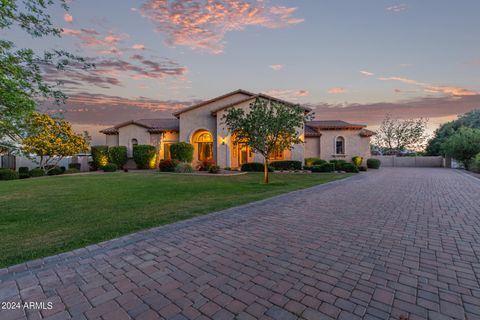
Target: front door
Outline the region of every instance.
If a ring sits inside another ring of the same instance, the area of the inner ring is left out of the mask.
[[[241,166],[243,164],[248,162],[248,146],[244,144],[239,144],[238,146],[239,162],[239,166]]]

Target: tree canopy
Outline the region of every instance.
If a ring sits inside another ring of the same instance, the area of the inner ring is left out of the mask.
[[[469,169],[470,163],[474,158],[478,154],[480,154],[480,129],[476,129],[467,127],[462,127],[445,140],[442,147],[446,155],[450,156],[455,159],[459,161],[463,164],[466,169]]]
[[[26,122],[37,108],[40,101],[45,100],[52,100],[56,103],[63,103],[66,97],[59,87],[61,82],[48,83],[42,76],[42,67],[53,66],[58,70],[63,70],[69,65],[79,66],[84,69],[94,66],[86,62],[84,58],[78,57],[63,50],[56,50],[46,51],[41,54],[36,54],[33,49],[25,48],[18,49],[12,41],[0,40],[0,148],[5,149],[17,149],[26,131]],[[60,4],[66,11],[68,8],[65,0],[0,0],[0,30],[5,30],[16,27],[33,37],[60,36],[62,29],[54,26],[48,13],[48,9],[55,4]]]
[[[263,98],[258,98],[251,104],[248,112],[241,108],[232,108],[228,110],[222,119],[227,128],[232,134],[232,140],[234,144],[242,143],[246,144],[256,152],[264,157],[264,182],[269,183],[268,168],[268,164],[271,156],[274,152],[279,151],[289,150],[293,148],[294,144],[303,143],[301,139],[300,134],[306,120],[310,119],[311,115],[305,115],[305,109],[298,105],[290,105],[275,100],[271,100]]]
[[[42,169],[50,165],[56,165],[62,158],[87,151],[89,147],[85,136],[78,134],[73,131],[70,123],[64,120],[53,118],[46,114],[33,113],[29,118],[26,125],[28,133],[27,137],[22,140],[23,150],[24,154],[33,154],[40,157],[39,161],[35,160]]]
[[[403,120],[391,118],[391,115],[387,115],[376,132],[376,135],[374,139],[374,144],[384,150],[391,151],[404,151],[408,149],[418,150],[423,146],[426,139],[426,129],[428,121],[424,118]]]
[[[443,145],[447,139],[460,129],[462,127],[475,128],[480,129],[480,109],[475,109],[460,116],[457,120],[451,121],[441,125],[434,133],[433,138],[429,140],[426,150],[426,155],[436,156],[444,154]]]

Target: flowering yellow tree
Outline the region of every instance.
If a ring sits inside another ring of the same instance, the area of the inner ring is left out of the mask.
[[[24,154],[33,154],[40,157],[40,161],[36,160],[39,167],[45,170],[45,166],[55,165],[66,156],[71,156],[88,150],[89,146],[85,136],[75,133],[72,129],[71,124],[67,121],[53,118],[46,114],[35,113],[27,120],[28,133],[27,137],[23,139],[22,144]]]

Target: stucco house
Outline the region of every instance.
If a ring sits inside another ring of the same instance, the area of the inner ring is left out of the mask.
[[[256,94],[243,90],[238,90],[194,105],[174,113],[175,118],[165,119],[147,119],[128,121],[100,131],[106,135],[106,146],[126,146],[130,158],[132,154],[133,146],[137,144],[150,144],[156,146],[160,160],[170,158],[169,148],[172,143],[182,141],[194,144],[194,162],[206,160],[213,160],[221,167],[239,168],[243,163],[252,162],[263,162],[263,157],[255,152],[245,145],[232,143],[231,135],[222,122],[222,117],[229,108],[243,108],[247,111],[251,103],[258,97],[280,101],[292,105],[292,103],[262,94]],[[305,143],[294,145],[292,149],[274,155],[272,160],[297,160],[303,162],[306,157],[319,157],[326,160],[337,159],[344,159],[349,161],[354,156],[362,156],[366,158],[370,156],[370,137],[375,133],[367,129],[365,125],[353,124],[338,120],[326,120],[306,122],[304,128],[299,128],[299,135]],[[306,113],[311,110],[305,107]]]

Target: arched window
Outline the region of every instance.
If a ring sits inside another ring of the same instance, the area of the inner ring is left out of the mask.
[[[132,146],[133,147],[135,146],[138,145],[138,140],[137,139],[133,139],[131,140]]]
[[[213,139],[212,135],[208,132],[202,132],[204,133],[200,133],[194,140],[194,143],[196,143],[198,148],[198,160],[200,161],[211,160],[213,159]]]
[[[336,140],[335,145],[336,149],[336,154],[340,154],[341,155],[345,154],[345,139],[342,137],[337,137]]]

